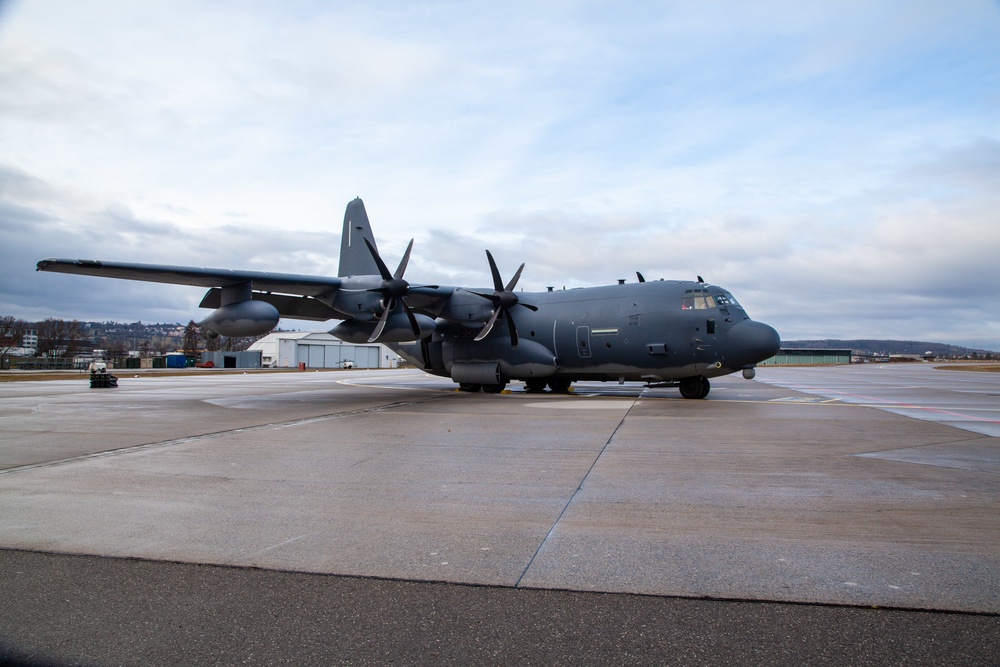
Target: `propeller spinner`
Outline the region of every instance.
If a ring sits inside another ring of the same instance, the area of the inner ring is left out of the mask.
[[[502,314],[506,319],[512,348],[516,348],[518,344],[518,336],[516,326],[510,311],[514,307],[519,305],[534,311],[539,310],[536,306],[521,302],[513,290],[526,264],[522,263],[508,284],[504,285],[493,257],[489,250],[485,250],[489,262],[494,285],[494,292],[490,294],[472,291],[475,294],[491,301],[494,306],[490,319],[474,340],[479,341],[487,337]]]

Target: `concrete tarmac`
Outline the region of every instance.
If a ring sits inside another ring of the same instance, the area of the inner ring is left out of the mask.
[[[528,663],[784,662],[811,654],[813,663],[876,662],[995,664],[1000,658],[1000,521],[999,376],[920,367],[759,369],[757,381],[718,379],[707,401],[682,400],[674,390],[584,382],[572,396],[513,392],[501,395],[459,393],[446,381],[414,371],[122,377],[118,389],[90,390],[86,380],[0,383],[0,568],[11,602],[4,603],[0,641],[14,657],[99,664],[275,662],[280,656],[362,664],[517,660]],[[108,643],[108,628],[126,617],[135,621],[122,639]]]

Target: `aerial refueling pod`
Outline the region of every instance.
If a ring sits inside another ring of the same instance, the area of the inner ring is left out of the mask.
[[[280,318],[278,310],[272,304],[262,301],[249,300],[223,306],[214,311],[199,323],[199,325],[217,334],[233,337],[238,337],[262,335],[274,329]]]
[[[220,306],[198,324],[214,333],[232,337],[255,336],[264,334],[272,330],[281,318],[276,306],[264,301],[253,300],[252,283],[246,282],[236,285],[210,290],[202,301],[201,307]]]
[[[417,313],[412,313],[420,330],[420,336],[415,335],[408,317],[405,312],[400,311],[389,315],[385,326],[376,342],[411,342],[431,335],[435,329],[435,321],[430,317]],[[347,343],[362,344],[368,343],[377,325],[376,321],[363,321],[355,319],[351,319],[343,321],[328,332]]]

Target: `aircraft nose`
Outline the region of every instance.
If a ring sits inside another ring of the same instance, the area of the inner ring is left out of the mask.
[[[774,328],[761,322],[746,320],[732,327],[728,334],[728,344],[731,351],[729,357],[731,366],[735,368],[757,363],[765,360],[777,354],[780,348],[780,337]]]

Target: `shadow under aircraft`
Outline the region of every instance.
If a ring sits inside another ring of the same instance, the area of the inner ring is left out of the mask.
[[[281,317],[318,321],[341,320],[329,333],[351,343],[383,343],[430,374],[451,378],[464,391],[501,392],[510,381],[522,381],[528,391],[567,391],[574,381],[644,382],[652,386],[677,386],[685,399],[706,398],[712,378],[739,372],[752,380],[756,364],[777,354],[781,342],[774,328],[751,319],[729,291],[702,281],[663,280],[647,281],[638,273],[638,282],[546,292],[514,292],[524,264],[505,283],[490,251],[486,251],[493,286],[484,288],[409,283],[404,277],[413,243],[412,239],[393,272],[379,254],[362,199],[350,201],[344,217],[338,277],[329,277],[253,271],[52,258],[38,261],[37,270],[209,288],[199,306],[213,310],[199,325],[220,336],[262,335],[275,327]]]

